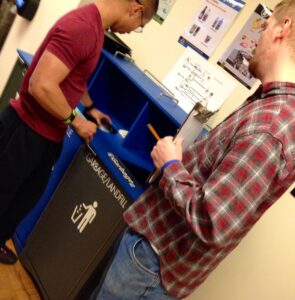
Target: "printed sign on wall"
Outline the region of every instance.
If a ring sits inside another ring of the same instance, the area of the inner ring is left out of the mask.
[[[255,48],[264,27],[264,22],[268,19],[272,12],[265,5],[259,4],[242,29],[223,55],[219,60],[218,64],[239,81],[246,87],[249,89],[254,85],[257,79],[253,77],[250,73],[248,69],[251,58],[252,59]]]
[[[234,19],[244,6],[246,4],[241,0],[203,0],[199,9],[188,25],[184,30],[178,41],[186,47],[189,46],[198,52],[207,59],[209,58],[216,48],[224,35],[232,23]]]
[[[178,104],[186,113],[190,112],[196,103],[200,103],[210,111],[213,112],[217,111],[236,86],[235,81],[225,74],[216,66],[205,60],[193,50],[188,47],[163,82],[164,85],[169,88],[169,90],[173,92],[175,98],[179,100]]]
[[[159,23],[162,24],[168,15],[173,6],[176,1],[177,0],[160,0],[159,2],[159,6],[156,14],[153,19]]]

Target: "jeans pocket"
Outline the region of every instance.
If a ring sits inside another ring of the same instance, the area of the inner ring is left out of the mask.
[[[139,238],[134,244],[133,246],[132,253],[133,257],[132,258],[137,267],[146,272],[152,275],[158,275],[159,273],[159,261],[158,257],[151,247],[148,241],[143,238]]]

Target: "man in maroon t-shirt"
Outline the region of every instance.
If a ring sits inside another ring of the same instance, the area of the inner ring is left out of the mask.
[[[37,51],[22,83],[18,99],[12,99],[8,108],[0,114],[0,168],[1,172],[0,191],[0,262],[7,264],[13,264],[17,259],[15,255],[5,244],[13,233],[18,223],[33,206],[40,197],[47,183],[53,165],[59,157],[62,142],[67,125],[71,125],[78,135],[87,143],[91,141],[102,119],[112,122],[109,117],[96,109],[87,92],[87,81],[98,61],[104,41],[104,30],[109,28],[114,32],[124,33],[132,31],[147,24],[155,13],[158,6],[158,0],[97,0],[92,4],[73,10],[58,20],[50,30]],[[80,99],[84,105],[86,113],[96,120],[96,124],[76,114],[75,108]]]

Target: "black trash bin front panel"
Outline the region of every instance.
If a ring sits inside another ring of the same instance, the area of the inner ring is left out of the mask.
[[[105,245],[115,238],[114,234],[122,219],[122,213],[127,207],[129,201],[119,186],[114,180],[100,161],[89,151],[82,147],[70,167],[32,233],[24,250],[23,256],[29,259],[28,269],[35,279],[45,297],[56,300],[68,298],[76,285],[81,285],[81,280],[87,279],[87,273],[91,274],[97,263],[106,253]]]

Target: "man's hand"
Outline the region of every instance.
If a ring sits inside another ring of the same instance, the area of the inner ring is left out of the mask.
[[[71,125],[75,131],[85,142],[87,145],[93,138],[94,134],[95,134],[97,129],[97,125],[94,123],[85,119],[78,114],[75,118],[71,124]]]
[[[173,137],[169,136],[158,141],[156,145],[154,147],[151,153],[151,156],[153,160],[154,164],[157,169],[161,169],[161,168],[164,164],[170,160],[177,160],[181,161],[182,159],[182,146],[183,140],[184,139],[180,138],[176,140],[173,140]]]
[[[102,119],[104,119],[110,124],[112,124],[112,122],[111,118],[107,115],[98,110],[99,109],[94,108],[92,109],[88,112],[87,111],[88,115],[89,115],[94,119],[95,119],[96,122],[98,127],[100,127],[102,124]]]

